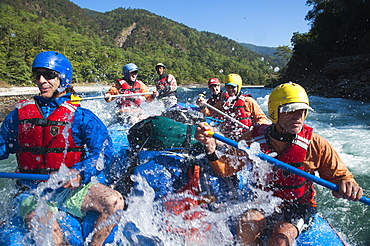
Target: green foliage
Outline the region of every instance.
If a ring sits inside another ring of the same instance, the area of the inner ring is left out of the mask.
[[[284,45],[285,46],[280,46],[276,48],[276,51],[277,52],[273,53],[279,56],[284,58],[287,62],[289,61],[291,57],[293,52],[292,50],[293,49],[288,46]]]
[[[370,7],[370,1],[356,0],[308,0],[307,5],[312,6],[312,10],[310,10],[306,16],[306,20],[310,21],[311,25],[311,30],[307,33],[294,33],[292,40],[292,44],[294,45],[293,54],[288,64],[288,67],[283,77],[289,80],[299,80],[315,73],[320,73],[329,59],[344,56],[370,53],[370,23],[369,19]]]
[[[165,63],[168,69],[168,73],[174,74],[179,83],[206,83],[210,77],[217,77],[222,80],[230,73],[237,73],[241,75],[245,83],[254,84],[265,84],[270,82],[275,75],[272,68],[278,64],[270,58],[261,59],[261,55],[248,49],[236,42],[216,34],[205,32],[200,32],[184,25],[140,9],[127,9],[119,8],[110,12],[102,13],[80,8],[67,0],[4,0],[0,5],[0,27],[0,79],[13,84],[29,84],[32,80],[30,66],[35,55],[44,50],[54,50],[65,54],[71,61],[74,67],[74,82],[112,82],[121,76],[121,69],[124,64],[131,62],[135,63],[139,68],[139,78],[146,82],[153,84],[157,76],[154,67],[156,63],[161,62]]]

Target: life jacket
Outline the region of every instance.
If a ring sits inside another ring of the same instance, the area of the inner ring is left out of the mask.
[[[268,188],[273,190],[275,196],[279,197],[289,202],[298,203],[309,203],[313,198],[315,193],[313,187],[313,183],[306,179],[277,167],[274,168],[271,178],[272,185]],[[278,155],[276,159],[293,166],[304,172],[304,162],[307,150],[309,146],[312,134],[312,129],[305,124],[302,131],[296,135],[296,136],[283,152]],[[260,143],[261,151],[267,154],[272,152],[268,144],[266,137],[272,126],[270,125],[255,125],[253,132],[253,141]]]
[[[72,131],[71,126],[74,119],[74,113],[80,104],[73,104],[68,101],[62,104],[52,112],[50,116],[45,119],[34,101],[23,100],[18,105],[18,118],[19,122],[18,129],[18,142],[21,149],[17,152],[18,172],[43,173],[49,173],[58,170],[63,163],[70,168],[83,159],[84,155],[84,148],[75,144],[72,137]]]
[[[245,97],[251,95],[247,94],[249,95],[242,95],[238,97],[237,98],[233,103],[227,102],[229,97],[225,98],[225,101],[223,105],[223,109],[222,111],[226,114],[242,123],[247,127],[250,127],[253,123],[251,115],[246,113],[245,106]],[[238,133],[244,132],[247,128],[244,128],[238,124],[237,124],[233,122],[229,119],[222,115],[220,115],[219,118],[224,121],[222,132],[225,134]]]
[[[214,196],[205,196],[205,194],[198,194],[201,190],[201,173],[202,171],[200,165],[195,165],[190,168],[188,173],[189,177],[189,181],[177,192],[177,196],[165,199],[163,204],[165,209],[168,213],[168,218],[175,217],[183,219],[185,221],[191,222],[193,220],[198,220],[203,218],[207,215],[200,210],[191,211],[203,203],[210,203],[214,201]],[[166,227],[168,231],[173,232],[186,238],[191,238],[195,235],[202,235],[211,229],[211,224],[207,222],[202,222],[196,227],[191,226],[183,228],[180,228],[171,224],[170,220],[166,222]]]
[[[157,88],[157,90],[159,85],[163,85],[165,88],[165,89],[163,90],[159,90],[159,93],[158,98],[166,97],[171,96],[176,96],[176,91],[172,91],[167,89],[166,88],[169,88],[171,85],[168,81],[168,75],[165,74],[160,77],[156,84]]]
[[[216,95],[212,94],[212,97],[207,100],[207,103],[212,106],[213,106],[218,103],[222,101],[223,99],[227,99],[229,97],[227,92],[225,92],[221,91],[220,93]]]
[[[140,93],[141,87],[141,81],[137,80],[135,82],[133,86],[130,86],[127,81],[120,79],[116,80],[119,82],[121,86],[120,91],[121,94],[129,94]],[[130,97],[118,98],[117,103],[119,106],[124,107],[139,107],[141,103],[141,101],[139,97],[137,96],[132,96],[134,97]]]

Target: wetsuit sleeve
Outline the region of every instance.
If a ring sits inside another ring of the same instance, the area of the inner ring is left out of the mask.
[[[337,184],[342,180],[347,180],[356,184],[357,184],[351,172],[347,168],[338,154],[334,148],[329,144],[327,140],[315,133],[313,133],[310,146],[307,152],[305,162],[307,166],[309,172],[318,171],[320,177],[330,182]]]
[[[258,104],[254,99],[250,97],[246,97],[245,100],[245,109],[247,114],[252,116],[253,123],[262,125],[263,124],[267,124],[268,122],[266,115],[264,113]]]
[[[217,153],[217,150],[216,152],[217,156],[220,155],[217,160],[213,161],[209,161],[210,164],[212,168],[217,175],[221,177],[228,177],[235,174],[236,173],[241,170],[244,165],[247,161],[247,157],[245,153],[235,149],[231,149],[225,153]]]
[[[19,149],[18,140],[18,111],[19,110],[15,109],[7,115],[3,122],[1,126],[0,139],[0,158],[1,160],[6,159],[8,158],[10,154],[14,154]]]
[[[244,165],[248,165],[250,162],[250,160],[245,152],[232,147],[230,146],[224,145],[218,148],[220,150],[216,150],[217,160],[208,160],[211,166],[216,174],[221,177],[227,177],[233,175],[242,169]],[[251,144],[252,131],[246,131],[238,141],[245,140],[249,146],[250,142]],[[212,155],[208,156],[213,156],[213,152]]]
[[[77,145],[84,146],[87,150],[87,154],[83,161],[77,163],[72,167],[81,173],[83,180],[85,184],[91,181],[91,176],[97,176],[100,182],[104,183],[104,169],[108,169],[113,156],[112,141],[104,124],[96,115],[89,110],[84,108],[78,108],[75,113],[75,117],[72,126],[73,139]]]

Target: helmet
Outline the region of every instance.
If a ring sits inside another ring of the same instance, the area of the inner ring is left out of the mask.
[[[72,66],[69,60],[62,54],[58,52],[54,51],[45,51],[40,53],[34,58],[32,66],[32,71],[33,71],[37,68],[44,68],[53,70],[59,73],[61,81],[60,86],[61,90],[59,91],[63,91],[65,88],[69,87],[72,82],[72,75],[73,73]]]
[[[166,69],[166,66],[162,63],[157,63],[155,67],[155,68],[160,67],[162,67]]]
[[[241,79],[240,75],[236,74],[229,74],[226,78],[225,82],[225,86],[227,85],[231,85],[239,87],[237,88],[237,92],[238,94],[241,90],[242,84],[242,77]]]
[[[208,83],[208,87],[211,85],[215,84],[216,85],[220,85],[220,82],[218,78],[213,78],[209,79]]]
[[[304,109],[309,110],[307,109],[313,110],[309,105],[309,100],[306,92],[303,87],[296,83],[288,82],[290,83],[285,83],[278,86],[274,88],[270,94],[268,102],[268,113],[269,117],[274,124],[278,121],[279,112],[289,112]],[[307,111],[306,114],[307,117]]]
[[[122,69],[122,72],[125,78],[128,79],[129,79],[130,75],[128,74],[131,72],[138,71],[138,67],[133,63],[129,63],[125,65],[124,65]]]

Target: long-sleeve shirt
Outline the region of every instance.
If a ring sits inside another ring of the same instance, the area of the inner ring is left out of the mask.
[[[75,164],[72,168],[80,172],[82,179],[82,183],[86,184],[91,181],[92,176],[96,176],[100,182],[104,183],[104,168],[107,168],[112,158],[113,152],[112,145],[112,141],[108,134],[108,130],[104,124],[94,113],[87,109],[80,107],[78,107],[74,114],[74,119],[72,123],[72,136],[75,143],[86,148],[87,153],[85,157],[82,161]],[[18,109],[16,108],[5,118],[1,127],[0,138],[0,159],[4,159],[8,158],[10,154],[15,154],[20,148],[18,141]],[[70,100],[71,94],[66,94],[66,95],[52,99],[45,99],[39,96],[33,97],[40,108],[42,114],[45,119],[60,105],[65,101]]]
[[[337,185],[341,180],[346,180],[351,182],[357,184],[351,172],[347,168],[338,154],[332,146],[322,137],[316,133],[313,133],[304,161],[304,170],[309,173],[313,174],[318,171],[320,177]],[[246,153],[231,147],[226,153],[220,156],[218,160],[214,161],[209,161],[216,174],[222,177],[227,177],[232,175],[241,170],[245,163]],[[270,142],[275,152],[279,154],[283,151],[289,142],[284,142],[271,138],[270,137]],[[250,145],[252,136],[252,130],[242,135],[242,139],[246,140]],[[315,205],[315,201],[311,201],[311,205]]]

